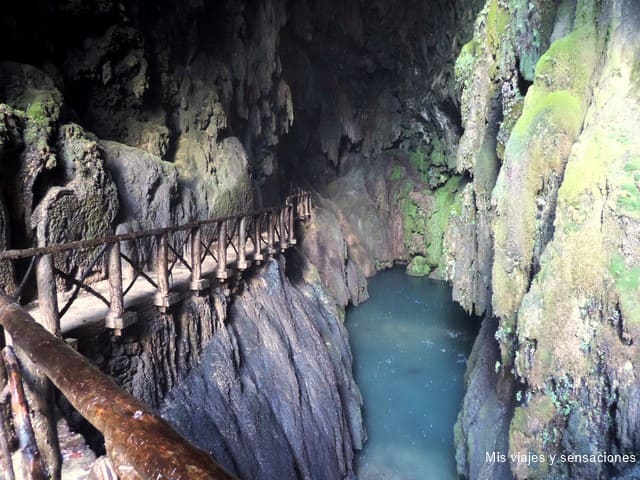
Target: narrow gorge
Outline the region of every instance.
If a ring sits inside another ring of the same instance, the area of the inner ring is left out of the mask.
[[[127,262],[115,257],[120,278],[146,276],[161,291],[159,257],[189,269],[191,283],[178,293],[178,274],[169,268],[167,295],[124,308],[136,319],[112,329],[105,320],[62,324],[56,333],[134,397],[155,410],[181,434],[238,479],[341,479],[406,478],[358,469],[358,452],[367,446],[368,399],[353,372],[358,348],[347,330],[360,305],[368,305],[370,279],[383,270],[402,268],[438,293],[438,305],[456,302],[469,316],[450,313],[449,342],[462,335],[473,349],[456,351],[465,378],[457,373],[464,399],[435,397],[458,411],[449,439],[458,479],[640,480],[640,350],[640,2],[633,0],[356,0],[349,2],[330,0],[155,0],[27,0],[5,4],[0,15],[0,255],[0,294],[15,298],[31,313],[43,307],[42,291],[48,284],[55,298],[69,299],[80,282],[96,292],[115,264],[98,244],[48,255],[34,249],[33,261],[10,252],[113,237]],[[33,420],[49,478],[99,478],[92,463],[112,448],[58,390],[49,405],[63,425],[81,433],[88,468],[69,470],[69,451],[50,448]],[[248,263],[234,244],[236,267],[228,271],[219,266],[227,237],[219,222],[211,241],[200,241],[200,222],[253,214],[274,207],[292,216],[275,223],[282,247],[273,249],[273,231],[263,259],[260,224],[228,227],[254,240]],[[0,362],[0,418],[14,456],[20,456],[18,434],[11,422]],[[194,281],[193,238],[197,230],[197,258],[216,257],[218,268]],[[182,251],[173,244],[161,251],[163,229],[183,226]],[[311,192],[311,215],[297,215],[296,192]],[[50,256],[54,280],[42,283],[38,261]],[[413,368],[442,372],[438,357],[424,357]],[[144,478],[138,474],[116,467],[118,478]],[[421,289],[414,300],[397,295],[397,302],[422,303]],[[415,477],[442,479],[435,469]],[[17,349],[24,371],[26,355]],[[0,480],[15,478],[0,470]]]

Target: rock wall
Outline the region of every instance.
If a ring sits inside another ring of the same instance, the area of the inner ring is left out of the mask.
[[[159,226],[254,209],[254,193],[263,190],[256,203],[281,201],[279,188],[267,185],[277,168],[276,145],[293,120],[291,92],[283,77],[278,51],[280,30],[286,21],[283,1],[271,1],[249,8],[242,1],[219,4],[154,2],[152,15],[144,1],[124,3],[105,1],[86,6],[73,1],[52,3],[32,0],[8,6],[3,15],[0,51],[0,62],[0,79],[2,182],[0,195],[9,217],[0,234],[8,248],[19,248]],[[25,269],[2,268],[2,284],[9,287]],[[81,270],[85,259],[62,259],[68,270]],[[67,218],[75,218],[69,229]]]
[[[631,132],[638,128],[638,70],[640,29],[638,3],[624,0],[537,2],[526,11],[525,2],[504,3],[490,0],[477,18],[473,40],[463,48],[455,67],[463,88],[462,109],[465,131],[458,150],[458,170],[471,172],[474,181],[465,187],[461,221],[452,223],[444,241],[451,255],[448,276],[454,287],[454,296],[467,308],[499,318],[494,336],[501,350],[495,364],[503,385],[485,382],[487,367],[481,363],[469,364],[468,393],[458,426],[458,471],[475,479],[480,469],[473,465],[472,452],[495,451],[494,437],[478,437],[484,418],[474,408],[473,394],[491,399],[488,409],[510,412],[509,451],[549,455],[572,454],[629,454],[637,452],[638,432],[635,426],[638,383],[635,372],[639,288],[637,280],[639,263],[637,198],[640,192],[636,171],[639,146]],[[594,462],[511,464],[515,478],[609,478],[631,474],[633,463]],[[482,337],[476,346],[488,358],[494,358],[494,344]]]
[[[218,329],[210,344],[204,350],[200,364],[166,396],[160,410],[180,431],[202,448],[213,453],[222,464],[241,478],[274,478],[353,479],[353,447],[360,448],[365,438],[360,411],[361,397],[351,372],[352,359],[346,333],[332,298],[325,292],[315,268],[295,250],[284,257],[269,261],[249,278],[241,293],[231,304],[228,321]]]
[[[444,255],[443,239],[448,223],[459,215],[463,188],[469,179],[455,174],[455,153],[462,130],[453,61],[467,37],[471,36],[472,20],[481,2],[352,2],[348,4],[326,0],[322,2],[298,2],[291,12],[291,23],[284,29],[282,42],[283,74],[292,88],[295,121],[288,136],[284,138],[279,150],[290,177],[316,191],[315,203],[323,210],[313,218],[316,225],[305,233],[304,250],[318,266],[325,284],[340,304],[359,303],[364,297],[365,278],[398,260],[410,263],[408,270],[411,274],[444,277],[447,267]],[[324,12],[331,12],[336,21],[328,21]]]

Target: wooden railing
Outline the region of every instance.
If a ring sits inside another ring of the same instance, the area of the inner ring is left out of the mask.
[[[150,410],[125,392],[57,337],[61,335],[61,319],[86,298],[92,306],[100,302],[105,310],[105,324],[118,334],[137,319],[135,312],[126,310],[127,302],[138,290],[143,290],[156,307],[164,311],[186,294],[209,288],[211,279],[224,286],[231,270],[240,271],[296,244],[294,224],[296,220],[307,220],[311,214],[311,194],[299,191],[288,197],[282,206],[237,216],[197,221],[177,226],[33,248],[0,252],[0,262],[29,261],[29,267],[18,288],[16,298],[28,283],[32,270],[36,272],[37,308],[30,310],[37,322],[18,304],[0,293],[0,325],[18,350],[23,367],[30,380],[25,386],[32,403],[29,409],[39,428],[35,429],[36,440],[40,447],[44,464],[55,479],[59,475],[60,453],[51,405],[52,384],[104,435],[108,452],[120,478],[228,479],[232,478],[207,455],[191,446]],[[0,458],[4,463],[7,450],[0,441]],[[8,285],[0,285],[0,289],[7,291]]]
[[[67,344],[47,331],[30,317],[22,307],[7,297],[0,295],[0,325],[10,337],[19,354],[23,367],[37,369],[47,380],[52,382],[82,416],[104,435],[110,473],[106,478],[119,478],[123,480],[155,479],[190,480],[234,480],[233,476],[228,473],[207,453],[194,447],[148,407],[130,395]],[[46,455],[53,445],[37,444],[32,431],[29,410],[22,389],[22,381],[19,377],[19,368],[11,349],[4,349],[3,354],[10,379],[5,377],[3,366],[0,361],[0,390],[7,383],[12,406],[15,429],[20,438],[20,448],[27,465],[26,478],[34,480],[56,479],[60,477],[59,448]],[[3,428],[0,432],[0,459],[3,467],[0,478],[13,478],[13,467],[9,453],[7,432]],[[46,425],[35,416],[39,429],[51,428],[55,439],[55,422]],[[0,425],[4,425],[2,411],[0,409]],[[38,448],[44,447],[44,455],[40,455]]]
[[[135,313],[126,311],[125,305],[134,290],[142,290],[141,283],[155,291],[153,303],[163,312],[180,299],[180,294],[173,289],[177,270],[189,274],[187,290],[200,291],[208,287],[210,282],[202,275],[205,267],[212,277],[222,282],[228,277],[230,268],[241,271],[275,253],[295,244],[294,221],[309,219],[311,212],[311,198],[309,193],[299,191],[287,197],[284,205],[247,214],[222,218],[196,221],[182,225],[139,232],[131,232],[105,237],[34,248],[0,252],[0,262],[32,259],[28,274],[35,263],[38,305],[37,320],[51,332],[59,335],[61,331],[60,319],[66,315],[83,292],[107,307],[106,325],[118,334],[137,319]],[[8,286],[0,285],[5,291]]]

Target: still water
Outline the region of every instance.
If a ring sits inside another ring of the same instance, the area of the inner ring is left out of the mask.
[[[445,282],[407,276],[400,267],[380,273],[369,282],[370,300],[348,311],[346,323],[355,360],[355,374],[364,399],[364,409],[368,440],[364,449],[357,458],[359,480],[445,480],[457,478],[454,459],[453,428],[464,394],[463,378],[467,359],[479,326],[475,318],[467,316],[461,308],[451,301],[451,290]]]

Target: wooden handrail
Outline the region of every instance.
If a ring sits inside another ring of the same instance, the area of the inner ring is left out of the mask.
[[[24,355],[43,372],[69,401],[79,413],[104,435],[107,452],[121,480],[165,478],[175,480],[231,480],[235,478],[227,472],[209,455],[193,446],[148,407],[118,386],[112,378],[104,374],[84,357],[39,325],[16,302],[0,294],[0,324],[12,338],[20,356]]]
[[[154,237],[179,231],[187,231],[200,226],[209,225],[245,217],[251,217],[261,215],[267,213],[277,213],[287,208],[286,203],[284,206],[272,207],[240,215],[229,216],[220,218],[195,221],[176,226],[153,229],[137,232],[131,232],[86,240],[76,241],[42,247],[38,247],[23,249],[13,249],[0,252],[0,261],[5,260],[12,260],[52,254],[52,255],[74,250],[80,250],[113,243],[144,238]],[[305,212],[310,198],[310,193],[295,194],[287,199],[294,198],[299,200],[298,204]]]

